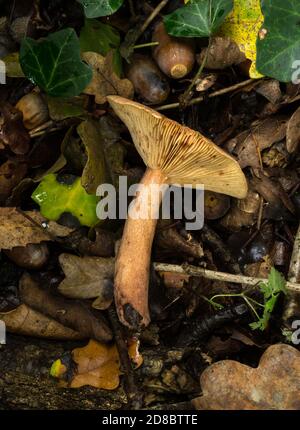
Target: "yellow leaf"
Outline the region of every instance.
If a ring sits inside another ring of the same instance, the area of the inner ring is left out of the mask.
[[[116,389],[119,385],[121,372],[120,365],[120,360],[117,348],[115,344],[107,345],[91,339],[86,346],[81,348],[77,348],[72,351],[73,362],[77,365],[75,372],[73,368],[68,369],[59,359],[54,362],[51,368],[50,374],[54,377],[63,380],[66,374],[74,373],[71,382],[68,384],[62,381],[62,386],[73,388],[79,388],[86,385],[101,389],[112,390]],[[136,368],[140,367],[143,362],[143,358],[139,353],[139,342],[134,339],[128,339],[128,353]]]
[[[256,42],[259,31],[263,22],[263,17],[260,6],[260,0],[235,0],[233,11],[228,15],[218,32],[218,35],[228,37],[237,43],[241,51],[245,54],[246,58],[252,61],[249,73],[251,78],[259,78],[263,76],[256,69]]]
[[[140,341],[134,338],[133,339],[129,339],[128,343],[127,341],[128,353],[130,358],[134,365],[135,370],[136,369],[140,367],[143,363],[143,358],[139,351]]]
[[[67,370],[65,365],[63,365],[60,359],[57,359],[52,365],[50,370],[50,374],[52,377],[59,378],[63,376],[66,372]]]
[[[77,366],[77,373],[74,377],[71,383],[71,388],[78,388],[87,385],[108,390],[113,390],[117,388],[119,384],[120,368],[120,363],[119,356],[116,345],[107,345],[90,339],[90,341],[86,347],[73,349],[73,359]]]

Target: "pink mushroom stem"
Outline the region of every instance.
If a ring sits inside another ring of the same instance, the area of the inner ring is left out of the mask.
[[[148,168],[145,173],[140,183],[141,187],[136,196],[130,205],[128,216],[125,225],[122,239],[116,260],[115,271],[115,301],[118,314],[121,321],[127,326],[132,327],[149,324],[150,320],[148,304],[148,296],[149,274],[152,244],[157,223],[157,216],[166,186],[158,191],[158,187],[164,184],[166,178],[160,170],[153,170]],[[142,214],[142,219],[136,216]]]

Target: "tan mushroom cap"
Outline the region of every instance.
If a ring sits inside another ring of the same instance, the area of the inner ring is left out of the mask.
[[[199,133],[172,120],[167,118],[156,111],[143,105],[118,96],[108,96],[108,100],[115,112],[126,125],[130,132],[135,145],[145,164],[153,170],[160,169],[166,177],[166,183],[185,185],[190,184],[194,186],[202,184],[208,190],[229,195],[241,199],[246,197],[247,191],[247,181],[238,163],[229,155],[217,146],[210,140]]]

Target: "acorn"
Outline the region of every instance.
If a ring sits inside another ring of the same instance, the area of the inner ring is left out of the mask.
[[[192,71],[195,61],[195,54],[194,45],[192,41],[170,36],[166,30],[163,22],[160,22],[155,28],[152,38],[152,42],[158,42],[159,44],[153,48],[153,57],[161,70],[168,76],[174,79],[181,79]]]
[[[31,270],[33,269],[37,270],[44,266],[48,260],[49,256],[49,252],[48,247],[46,243],[40,243],[38,244],[29,244],[26,246],[21,246],[15,247],[10,250],[6,250],[4,251],[7,257],[12,261],[18,266],[27,269]]]
[[[26,129],[31,130],[36,128],[48,121],[49,117],[49,113],[47,105],[41,95],[37,93],[32,92],[24,96],[20,99],[16,105],[17,109],[22,112],[23,116],[23,122]]]
[[[131,58],[131,62],[128,66],[126,72],[127,77],[132,83],[137,94],[142,97],[147,104],[159,104],[164,102],[167,98],[170,92],[169,83],[153,60],[146,56],[141,54],[134,54]]]

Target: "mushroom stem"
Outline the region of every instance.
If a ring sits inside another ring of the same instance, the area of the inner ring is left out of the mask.
[[[163,197],[164,191],[162,187],[160,190],[156,187],[163,185],[166,179],[160,170],[153,170],[148,168],[140,183],[141,187],[130,206],[129,211],[116,261],[115,270],[115,302],[120,321],[127,326],[136,328],[142,325],[147,326],[150,321],[148,305],[148,295],[149,273],[152,243],[154,237],[159,209]]]

